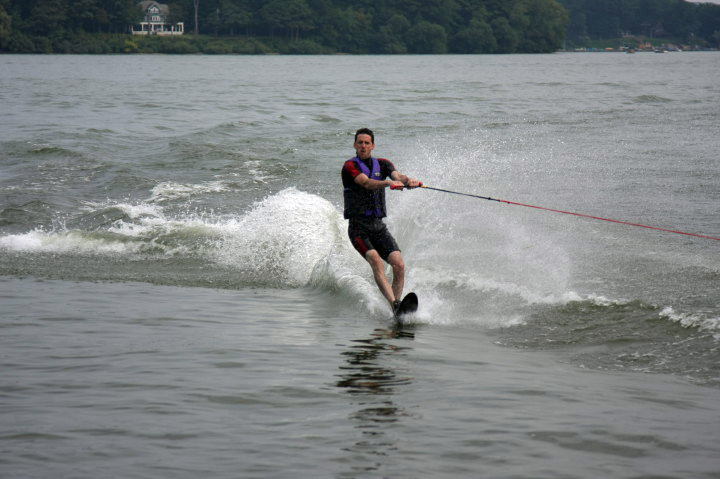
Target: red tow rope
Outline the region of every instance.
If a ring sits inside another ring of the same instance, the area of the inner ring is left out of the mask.
[[[442,189],[422,185],[421,187],[426,189],[482,199],[520,206],[581,217],[610,222],[660,231],[677,234],[707,239],[720,241],[720,237],[715,237],[707,235],[692,233],[676,230],[663,228],[641,224],[607,218],[585,214],[544,207],[516,202],[493,198],[485,196],[463,193]]]

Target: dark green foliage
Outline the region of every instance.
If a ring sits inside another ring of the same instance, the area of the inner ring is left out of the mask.
[[[425,21],[421,21],[409,29],[406,35],[406,40],[409,46],[410,53],[422,53],[439,54],[446,53],[447,49],[447,35],[445,30],[441,25],[432,23]]]
[[[720,6],[707,3],[691,3],[681,0],[558,0],[570,13],[569,23],[567,29],[567,39],[574,43],[581,44],[592,40],[618,38],[624,36],[635,36],[650,39],[657,37],[669,38],[678,43],[716,47],[720,46],[714,35],[720,32]]]
[[[453,51],[464,53],[492,53],[498,51],[498,42],[491,26],[484,19],[472,19],[468,25],[452,37],[451,43],[451,47]]]
[[[619,37],[624,34],[671,37],[713,47],[720,41],[720,5],[686,3],[682,0],[249,0],[164,0],[170,8],[170,23],[185,22],[186,36],[150,38],[127,35],[130,25],[137,23],[144,17],[137,0],[0,0],[0,52],[49,53],[141,53],[148,52],[224,54],[277,52],[290,54],[353,53],[361,54],[408,53],[484,53],[553,52],[563,47],[567,40],[576,45],[591,39]],[[194,35],[196,16],[200,35]]]

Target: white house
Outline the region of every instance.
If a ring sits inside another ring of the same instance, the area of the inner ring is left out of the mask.
[[[169,15],[169,7],[165,4],[149,0],[139,2],[139,6],[145,13],[144,20],[138,24],[131,26],[131,31],[133,35],[182,35],[184,32],[184,23],[180,22],[173,24],[167,22]]]

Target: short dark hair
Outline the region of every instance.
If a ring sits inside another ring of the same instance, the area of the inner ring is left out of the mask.
[[[357,137],[361,134],[366,134],[370,136],[371,138],[372,143],[374,144],[374,135],[373,131],[368,128],[361,128],[356,131],[355,136],[355,141],[357,141]]]

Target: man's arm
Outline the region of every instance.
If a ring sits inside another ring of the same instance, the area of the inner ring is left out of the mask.
[[[387,187],[392,187],[401,188],[406,185],[402,182],[393,178],[394,179],[380,180],[375,180],[371,179],[363,173],[359,173],[354,179],[355,183],[364,188],[371,190],[383,189]],[[393,174],[398,173],[394,171],[391,175],[391,179],[393,176]]]

